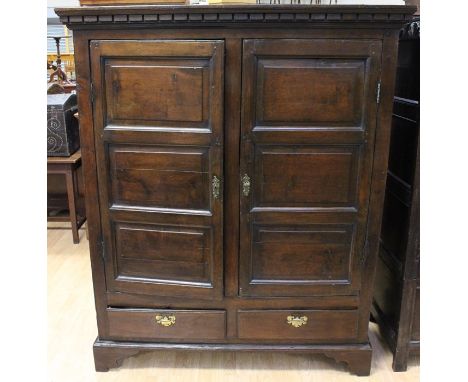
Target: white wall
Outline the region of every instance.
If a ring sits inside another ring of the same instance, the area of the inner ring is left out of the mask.
[[[75,6],[79,6],[79,0],[47,0],[47,7],[62,7]]]

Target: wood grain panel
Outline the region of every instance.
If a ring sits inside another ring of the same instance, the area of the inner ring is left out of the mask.
[[[204,210],[210,210],[209,185],[209,157],[208,148],[160,147],[137,147],[113,146],[110,150],[110,159],[112,191],[112,200],[118,204],[132,205],[153,207]]]
[[[122,223],[115,223],[117,256],[117,277],[125,276],[143,278],[147,281],[153,280],[162,283],[165,279],[167,283],[185,282],[200,282],[212,286],[211,276],[213,271],[212,232],[211,228],[176,227],[157,225],[146,225]]]
[[[207,61],[189,61],[180,59],[175,62],[158,60],[108,60],[105,65],[106,98],[108,124],[122,120],[135,124],[145,121],[163,122],[168,121],[180,121],[200,123],[208,116],[205,109],[208,100],[204,98],[209,96],[209,74]]]
[[[301,125],[328,124],[332,123],[347,126],[360,126],[363,110],[365,59],[357,60],[348,59],[344,60],[328,58],[318,59],[308,58],[286,59],[265,59],[259,58],[257,66],[257,115],[258,124],[275,123]]]
[[[352,226],[299,225],[293,226],[264,226],[254,225],[252,257],[252,283],[263,282],[282,284],[293,281],[303,284],[316,282],[331,283],[338,280],[343,281],[350,281],[350,272],[352,237],[353,231]]]
[[[359,155],[357,147],[345,146],[329,147],[325,146],[256,146],[255,161],[255,178],[253,182],[255,190],[254,206],[265,207],[271,206],[282,207],[300,207],[329,205],[342,206],[353,206],[356,198],[356,190],[358,186],[357,172]]]
[[[145,309],[123,309],[107,308],[109,323],[109,337],[113,339],[138,340],[181,339],[187,340],[220,339],[224,339],[225,335],[225,312],[218,310],[167,310]],[[175,324],[166,327],[161,325],[156,322],[156,316],[175,316]]]
[[[310,310],[264,310],[266,311],[257,310],[255,311],[238,311],[238,332],[239,338],[277,340],[283,340],[287,339],[296,340],[313,339],[327,342],[339,340],[350,340],[355,338],[357,334],[357,323],[358,315],[356,310],[338,311],[326,310],[328,311]],[[294,327],[288,323],[287,317],[292,315],[298,317],[307,317],[307,323],[299,327]]]

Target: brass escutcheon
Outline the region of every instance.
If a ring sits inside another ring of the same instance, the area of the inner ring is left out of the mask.
[[[294,316],[290,315],[292,316],[287,316],[287,323],[292,326],[296,328],[298,328],[302,326],[307,324],[308,318],[307,316],[298,317],[300,316]]]
[[[215,175],[214,175],[212,179],[212,190],[213,198],[215,199],[219,199],[220,195],[220,190],[221,182],[219,178]]]
[[[251,184],[250,177],[246,174],[245,173],[241,180],[242,183],[243,193],[244,196],[249,196]]]
[[[174,325],[176,321],[176,317],[173,315],[161,316],[163,315],[157,315],[155,318],[157,324],[159,324],[165,327],[168,327]]]

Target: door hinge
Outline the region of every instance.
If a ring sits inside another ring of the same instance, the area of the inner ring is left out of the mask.
[[[90,95],[91,103],[94,104],[95,98],[95,94],[94,87],[93,83],[91,83],[90,88]]]
[[[381,103],[380,102],[381,85],[381,84],[380,80],[377,85],[376,100],[377,104]]]

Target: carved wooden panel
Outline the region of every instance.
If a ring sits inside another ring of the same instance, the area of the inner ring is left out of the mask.
[[[91,50],[101,58],[93,64],[99,67],[99,74],[104,84],[95,83],[95,94],[99,105],[103,128],[107,130],[145,129],[149,131],[200,130],[220,129],[219,122],[219,109],[212,105],[220,105],[222,75],[222,58],[217,51],[222,42],[208,41],[135,40],[115,41],[102,41],[96,40],[91,42]]]
[[[315,282],[328,283],[332,284],[336,282],[350,282],[350,272],[353,232],[353,227],[349,225],[291,225],[287,226],[271,225],[253,225],[252,269],[251,282],[256,283],[261,281],[287,284],[293,281],[297,284],[311,284]]]
[[[159,146],[150,146],[144,147],[119,145],[111,147],[109,160],[111,168],[110,172],[112,195],[111,199],[116,204],[152,207],[198,210],[210,210],[209,161],[209,148],[195,148]]]
[[[377,102],[381,45],[381,41],[326,39],[248,39],[243,42],[242,132],[240,174],[243,179],[245,173],[250,179],[250,191],[242,194],[240,217],[240,274],[239,295],[244,296],[281,296],[285,297],[336,294],[359,294],[364,250],[376,122]]]
[[[208,227],[194,227],[132,224],[126,223],[116,223],[115,228],[117,267],[117,277],[134,277],[144,279],[165,280],[169,282],[195,282],[204,283],[208,286],[212,286],[213,247],[212,238],[212,230]]]
[[[258,98],[256,104],[257,123],[263,125],[274,125],[280,123],[309,126],[313,125],[330,124],[341,126],[359,127],[363,112],[364,81],[365,77],[365,59],[348,60],[328,58],[324,59],[303,58],[291,59],[273,59],[259,58],[257,65],[257,91]]]
[[[359,151],[357,146],[308,146],[304,145],[286,146],[266,146],[256,145],[255,162],[254,200],[255,206],[264,207],[301,207],[330,205],[335,206],[354,206],[356,199],[356,191],[358,184],[358,173]]]
[[[147,295],[203,298],[207,299],[220,298],[223,293],[223,268],[222,237],[223,213],[222,194],[214,199],[212,187],[214,177],[223,179],[223,74],[224,45],[223,41],[147,40],[92,40],[90,44],[93,88],[94,92],[93,110],[96,154],[107,291]]]
[[[209,60],[188,60],[180,59],[174,60],[152,59],[138,60],[130,59],[105,60],[105,88],[107,119],[107,123],[111,124],[164,126],[168,122],[179,122],[183,126],[206,126],[209,110],[210,83]]]

